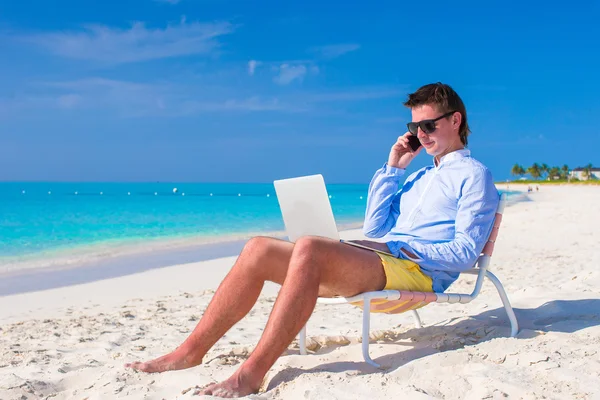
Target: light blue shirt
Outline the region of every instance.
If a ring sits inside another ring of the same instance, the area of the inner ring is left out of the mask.
[[[408,259],[418,264],[423,272],[432,278],[434,292],[444,292],[458,277],[460,272],[472,268],[483,248],[491,231],[499,200],[499,193],[495,186],[490,171],[481,163],[470,156],[470,150],[462,149],[443,156],[438,165],[427,166],[411,174],[401,186],[400,182],[406,171],[386,164],[376,172],[370,184],[363,233],[369,238],[384,238],[393,255],[399,258]],[[403,248],[414,254],[417,258],[412,258],[399,250]]]

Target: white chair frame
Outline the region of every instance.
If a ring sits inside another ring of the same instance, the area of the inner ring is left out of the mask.
[[[463,274],[478,275],[474,289],[471,294],[445,293],[429,293],[388,290],[368,292],[351,297],[318,298],[317,304],[343,304],[363,302],[362,351],[364,360],[375,368],[380,366],[371,359],[369,352],[371,300],[406,300],[410,301],[415,297],[421,298],[414,300],[414,304],[421,303],[426,304],[431,302],[444,303],[458,303],[465,304],[471,302],[479,295],[484,279],[488,278],[496,287],[503,304],[511,325],[511,337],[517,336],[519,330],[518,322],[507,295],[501,282],[493,273],[488,270],[503,211],[506,203],[506,193],[501,197],[492,231],[481,255],[476,262],[474,268],[460,273]],[[306,356],[306,325],[299,332],[299,345],[301,354]],[[417,310],[411,310],[414,317],[417,329],[423,326]]]

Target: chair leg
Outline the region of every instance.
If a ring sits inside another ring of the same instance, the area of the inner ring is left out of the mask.
[[[377,368],[381,366],[372,360],[369,354],[369,347],[370,325],[370,305],[371,299],[365,296],[363,307],[363,321],[362,344],[362,349],[364,360],[369,364]]]
[[[307,325],[303,326],[299,333],[299,343],[300,353],[301,355],[305,355],[307,354],[306,347],[306,326]]]
[[[486,271],[486,277],[490,279],[493,283],[498,291],[511,324],[511,336],[514,337],[518,334],[519,331],[518,322],[503,286],[500,281],[492,272]]]
[[[422,323],[419,315],[417,311],[418,310],[412,310],[412,313],[415,319],[415,324],[417,328],[422,328]]]

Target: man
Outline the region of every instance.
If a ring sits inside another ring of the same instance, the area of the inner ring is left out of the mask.
[[[257,392],[265,375],[306,323],[314,308],[318,297],[351,296],[367,291],[390,289],[443,292],[458,276],[460,271],[471,268],[483,248],[491,229],[499,197],[488,170],[464,149],[469,131],[465,107],[459,96],[447,85],[437,83],[424,86],[409,96],[405,105],[411,109],[413,122],[408,124],[409,132],[399,137],[390,150],[388,161],[376,173],[369,187],[364,232],[367,237],[384,238],[385,242],[359,241],[373,249],[392,253],[395,257],[320,237],[303,237],[293,243],[266,237],[256,237],[248,241],[233,267],[219,287],[194,331],[175,351],[152,361],[130,363],[125,366],[147,372],[158,372],[188,368],[200,364],[205,354],[231,327],[248,313],[257,300],[265,281],[272,281],[282,285],[261,339],[250,356],[228,380],[205,388],[201,393],[225,397],[238,397]],[[410,163],[423,149],[434,158],[434,165],[423,168],[409,176],[400,188],[400,180]],[[413,151],[409,145],[409,137],[412,133],[417,136],[422,146]]]

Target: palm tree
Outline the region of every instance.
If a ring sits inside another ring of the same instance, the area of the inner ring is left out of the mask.
[[[525,174],[525,170],[524,169],[521,165],[517,164],[516,164],[512,167],[511,172],[511,174],[516,177],[520,177]]]
[[[584,167],[583,170],[583,176],[585,176],[587,180],[591,179],[593,175],[592,174],[592,169],[593,167],[591,163],[590,163]]]
[[[527,169],[527,173],[529,173],[533,179],[538,179],[541,175],[541,167],[536,163],[535,162],[532,166]]]
[[[567,179],[569,172],[569,168],[566,164],[561,167],[561,179]]]
[[[550,179],[554,179],[556,177],[560,178],[560,171],[559,167],[551,167],[549,171],[549,177]]]
[[[549,172],[550,169],[548,165],[544,163],[540,166],[540,171],[542,176],[545,178],[545,177]]]

